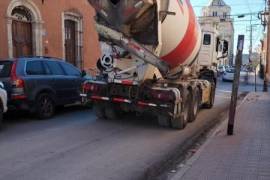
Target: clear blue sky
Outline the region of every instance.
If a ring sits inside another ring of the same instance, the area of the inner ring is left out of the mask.
[[[245,13],[251,13],[249,12],[256,13],[265,9],[265,0],[224,0],[225,3],[231,6],[232,10],[232,15],[235,15]],[[246,31],[251,28],[250,27],[250,23],[249,21],[251,17],[250,15],[249,15],[244,18],[238,19],[237,17],[233,17],[235,22],[234,21],[235,33],[235,44],[237,40],[237,36],[240,34],[244,34],[246,36],[245,39],[245,48],[244,53],[248,53],[250,38],[249,39],[250,33]],[[260,42],[261,36],[262,38],[263,27],[259,25],[256,25],[261,23],[259,19],[258,21],[257,15],[253,15],[252,18],[253,19],[252,24],[257,27],[252,28],[254,29],[253,38],[253,45],[254,43],[253,49],[255,49],[258,45]],[[210,0],[190,0],[192,4],[197,15],[197,16],[201,16],[201,8],[209,3]]]

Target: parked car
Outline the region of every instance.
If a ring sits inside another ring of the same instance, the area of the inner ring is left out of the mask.
[[[234,80],[235,68],[229,68],[223,73],[222,78],[222,79],[224,82],[228,81],[232,81]],[[240,81],[245,81],[245,79],[247,75],[248,74],[244,71],[240,71]]]
[[[84,80],[82,72],[74,66],[59,59],[46,57],[26,57],[0,61],[0,79],[4,84],[8,94],[8,106],[12,108],[26,110],[37,114],[39,118],[44,119],[52,117],[54,114],[56,106],[61,106],[75,103],[81,100],[80,96],[81,86]]]
[[[7,110],[8,109],[7,106],[7,93],[5,89],[4,90],[4,85],[1,81],[0,84],[0,127],[1,127],[3,119],[3,115]]]
[[[221,75],[226,71],[226,67],[223,65],[222,65],[218,67],[218,74]]]

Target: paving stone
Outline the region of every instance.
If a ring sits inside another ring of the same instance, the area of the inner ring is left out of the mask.
[[[174,179],[189,180],[193,180],[197,179],[202,180],[226,180],[270,180],[270,95],[266,93],[250,93],[246,99],[247,99],[237,111],[235,129],[235,135],[230,137],[226,136],[226,127],[223,127],[222,133],[211,139],[211,141],[206,146],[200,154],[199,158],[194,163],[191,168],[187,170],[183,176],[178,178],[174,176]]]

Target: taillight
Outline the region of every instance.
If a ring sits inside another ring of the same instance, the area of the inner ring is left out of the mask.
[[[14,100],[21,99],[25,99],[26,97],[24,91],[24,87],[25,85],[24,80],[23,80],[17,76],[16,72],[17,66],[17,59],[13,64],[12,66],[11,73],[12,88],[11,97]]]
[[[20,88],[24,88],[24,81],[21,79],[16,79],[12,80],[12,83],[13,87]]]
[[[151,93],[152,98],[155,99],[162,101],[166,101],[166,102],[170,101],[174,101],[175,99],[175,95],[170,91],[156,90],[152,90]]]
[[[101,86],[97,84],[85,83],[83,85],[83,91],[87,93],[87,92],[91,91],[89,92],[95,93],[99,92],[101,90]]]
[[[88,83],[83,83],[82,86],[83,91],[86,92],[90,90],[90,84]]]

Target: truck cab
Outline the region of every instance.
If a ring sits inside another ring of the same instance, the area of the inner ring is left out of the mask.
[[[217,30],[212,27],[208,26],[204,26],[206,27],[202,27],[202,43],[201,47],[197,60],[197,65],[199,65],[201,67],[210,67],[214,66],[216,68],[217,65],[220,58],[222,58],[227,57],[228,53],[228,43],[227,41],[222,39],[222,37],[218,34]]]

